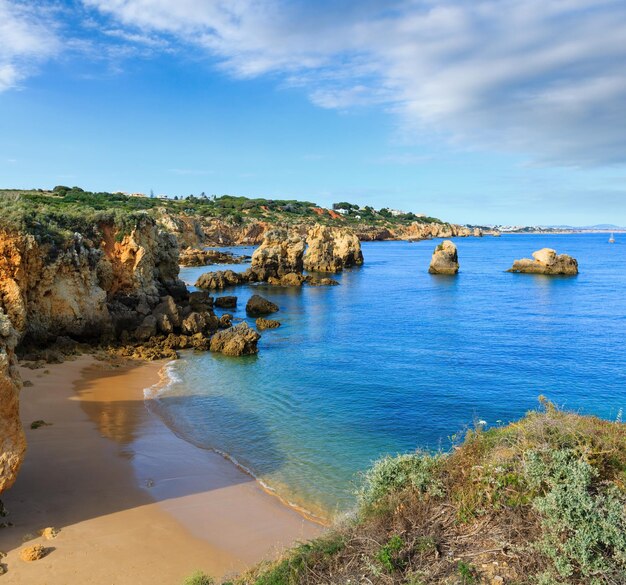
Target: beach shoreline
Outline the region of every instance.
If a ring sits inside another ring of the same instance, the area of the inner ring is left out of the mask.
[[[144,405],[144,389],[157,384],[164,362],[140,362],[120,364],[99,361],[85,354],[72,361],[32,370],[21,367],[21,376],[28,384],[21,390],[21,414],[30,447],[16,483],[2,498],[13,526],[0,529],[0,550],[8,554],[0,561],[8,571],[4,579],[15,584],[37,583],[53,585],[72,583],[177,583],[197,569],[218,578],[233,575],[301,540],[319,535],[324,528],[310,521],[269,493],[255,480],[216,452],[196,448],[178,437]],[[28,564],[19,558],[20,549],[38,543],[50,550],[45,558]],[[37,534],[49,525],[61,531],[54,540],[46,540]],[[32,421],[43,420],[47,424],[31,430]]]

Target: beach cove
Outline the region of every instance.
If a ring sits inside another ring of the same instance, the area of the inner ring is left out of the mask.
[[[15,488],[2,496],[12,526],[0,530],[0,550],[8,554],[1,560],[8,572],[2,579],[11,584],[64,585],[71,583],[177,583],[197,569],[218,577],[232,575],[298,541],[311,538],[324,530],[264,491],[256,481],[216,453],[197,448],[178,438],[144,407],[144,389],[158,383],[163,362],[114,365],[86,355],[64,363],[33,370],[21,368],[21,376],[27,383],[21,395],[21,413],[30,447]],[[47,556],[35,563],[24,563],[19,557],[20,549],[40,543],[49,550]],[[47,540],[37,534],[48,526],[61,531],[55,539]],[[43,420],[50,425],[30,430],[31,422]]]

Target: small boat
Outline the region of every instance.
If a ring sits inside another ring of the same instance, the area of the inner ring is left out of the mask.
[[[615,242],[614,234],[612,232],[611,235],[608,241],[608,242],[612,244],[612,243],[616,243]]]

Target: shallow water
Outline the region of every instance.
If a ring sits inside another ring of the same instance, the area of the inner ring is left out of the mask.
[[[223,293],[239,295],[239,307],[234,316],[245,318],[245,300],[256,291],[279,304],[282,328],[263,332],[258,357],[232,358],[207,354],[189,354],[171,365],[172,383],[160,392],[166,398],[153,407],[179,435],[197,445],[226,452],[289,500],[328,516],[352,507],[358,474],[383,454],[450,447],[451,437],[481,419],[494,426],[517,418],[536,405],[540,393],[567,408],[615,419],[626,405],[626,294],[626,235],[617,234],[617,243],[609,246],[607,234],[578,235],[525,235],[456,239],[462,269],[457,277],[432,276],[427,273],[429,258],[438,241],[363,243],[365,265],[337,276],[342,286],[323,288],[236,287]],[[505,273],[512,261],[545,246],[578,258],[581,271],[578,277],[546,277]],[[223,267],[185,268],[180,275],[191,284],[204,271]],[[235,265],[231,268],[244,271],[247,265]]]

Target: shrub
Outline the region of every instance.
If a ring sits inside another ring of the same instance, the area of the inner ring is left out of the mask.
[[[424,494],[435,496],[442,495],[442,485],[435,474],[442,460],[441,456],[432,456],[424,453],[403,454],[395,457],[387,456],[377,461],[364,475],[363,485],[358,494],[359,500],[362,506],[367,507],[374,505],[392,492],[399,492],[409,488]]]
[[[201,571],[197,571],[191,575],[184,580],[183,585],[214,585],[214,581],[212,578]]]

